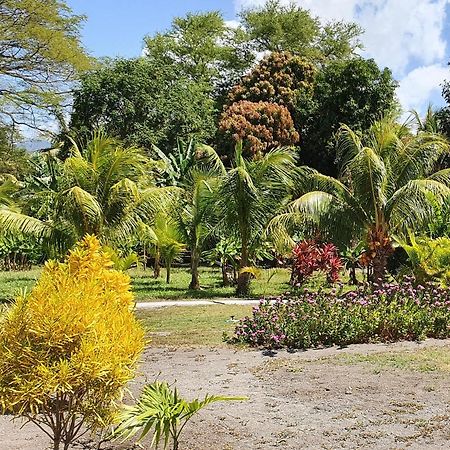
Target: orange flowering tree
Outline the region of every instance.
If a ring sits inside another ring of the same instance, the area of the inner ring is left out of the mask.
[[[231,150],[238,141],[242,141],[244,156],[256,158],[260,158],[264,154],[273,149],[278,147],[295,145],[299,140],[299,133],[295,130],[291,115],[286,107],[267,102],[254,102],[242,100],[233,104],[222,114],[219,126],[219,131],[226,146]]]
[[[231,90],[227,99],[227,104],[229,105],[242,100],[257,102],[261,101],[275,103],[286,107],[292,114],[298,104],[299,100],[304,97],[310,97],[313,93],[313,84],[316,71],[314,65],[302,58],[287,52],[281,52],[279,53],[272,53],[264,58],[247,76],[243,77],[242,81]]]

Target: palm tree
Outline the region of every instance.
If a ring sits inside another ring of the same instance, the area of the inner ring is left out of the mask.
[[[217,192],[216,205],[217,214],[221,219],[220,225],[224,235],[235,235],[241,247],[237,288],[237,294],[241,296],[248,295],[251,271],[248,270],[252,256],[251,251],[263,237],[263,232],[268,222],[285,202],[291,186],[291,175],[295,167],[295,160],[291,151],[284,149],[279,149],[269,152],[259,159],[253,160],[247,160],[242,155],[242,143],[236,144],[234,163],[231,169],[223,175]]]
[[[154,244],[156,249],[155,256],[155,264],[156,262],[156,257],[163,259],[166,270],[166,283],[170,284],[171,270],[173,262],[184,252],[186,247],[181,238],[176,222],[168,215],[160,213],[156,216],[154,225],[151,229],[154,235]]]
[[[0,211],[0,223],[7,229],[17,229],[26,234],[35,234],[43,237],[65,250],[87,233],[97,234],[105,241],[127,239],[142,221],[147,221],[156,214],[161,196],[170,196],[170,189],[153,187],[147,173],[149,161],[139,148],[132,147],[124,148],[116,141],[97,131],[83,149],[74,143],[70,157],[63,162],[53,159],[51,182],[36,179],[35,190],[30,192],[25,189],[22,201],[22,212],[7,210]],[[40,203],[46,207],[37,207],[36,201]]]
[[[214,194],[220,176],[226,174],[226,170],[216,151],[207,145],[200,145],[196,147],[195,157],[189,170],[185,173],[184,178],[179,181],[184,190],[175,203],[171,216],[177,223],[179,231],[190,250],[191,262],[190,266],[191,278],[189,289],[195,290],[200,289],[199,270],[200,259],[206,240],[212,233],[215,220],[214,215]]]
[[[346,125],[341,126],[338,136],[338,156],[341,167],[341,179],[339,180],[321,174],[311,168],[300,168],[299,173],[301,195],[288,206],[285,211],[272,221],[269,228],[272,232],[280,234],[280,230],[291,230],[301,225],[308,232],[317,232],[339,244],[348,244],[352,239],[365,238],[368,249],[366,255],[373,270],[371,279],[376,280],[384,277],[388,257],[392,250],[392,235],[411,229],[421,229],[432,217],[434,209],[428,199],[431,194],[440,203],[450,194],[450,168],[432,173],[435,164],[449,148],[447,140],[439,134],[420,130],[414,135],[406,124],[400,125],[390,116],[374,123],[364,136],[360,136]]]

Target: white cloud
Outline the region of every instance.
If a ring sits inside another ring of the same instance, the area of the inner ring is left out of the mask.
[[[408,75],[401,80],[397,93],[400,101],[406,111],[413,109],[423,110],[432,99],[438,97],[440,94],[442,82],[449,77],[449,71],[447,67],[435,63],[434,65],[418,67],[408,73]]]
[[[367,56],[373,57],[381,65],[390,67],[398,76],[404,76],[410,64],[416,62],[427,65],[445,58],[446,43],[442,36],[445,20],[445,7],[449,0],[419,0],[415,1],[407,0],[386,0],[381,2],[377,1],[367,2],[355,18],[366,31],[363,38]]]
[[[298,4],[307,9],[324,20],[345,20],[358,22],[365,31],[362,40],[365,48],[363,54],[366,57],[374,58],[381,67],[388,66],[393,72],[395,77],[400,80],[399,97],[405,109],[413,106],[422,111],[428,103],[427,95],[435,94],[440,89],[439,84],[445,77],[450,78],[450,72],[444,68],[449,57],[443,33],[446,21],[446,6],[450,4],[450,0],[297,0]],[[244,7],[264,4],[265,0],[235,0],[236,11]],[[287,5],[291,0],[282,0]],[[420,79],[423,75],[428,79]]]
[[[225,24],[228,28],[234,29],[237,29],[239,26],[239,21],[237,20],[227,20],[226,19]]]

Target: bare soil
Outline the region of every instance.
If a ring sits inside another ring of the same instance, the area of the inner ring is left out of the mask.
[[[384,352],[413,352],[427,347],[450,351],[450,341],[429,340],[420,344],[408,342],[389,345],[357,345],[342,349],[333,348],[292,353],[237,350],[230,348],[148,348],[140,368],[141,374],[129,388],[137,394],[144,383],[158,378],[177,383],[181,394],[189,398],[201,397],[208,393],[230,395],[244,395],[251,398],[245,402],[214,404],[204,410],[186,427],[181,446],[185,450],[308,449],[421,449],[450,449],[450,370],[417,371],[362,362],[354,363],[338,356],[348,354],[354,355]],[[20,421],[11,422],[8,417],[0,417],[0,450],[43,450],[48,448],[48,440],[34,425],[26,425],[22,430]],[[128,450],[137,448],[134,444],[106,443],[101,449]],[[74,448],[96,449],[92,441],[85,439]]]

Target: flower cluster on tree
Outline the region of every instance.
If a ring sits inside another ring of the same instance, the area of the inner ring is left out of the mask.
[[[274,103],[264,102],[252,102],[243,100],[233,104],[222,114],[219,129],[225,141],[232,147],[239,141],[243,142],[244,155],[258,158],[272,149],[282,146],[288,146],[293,145],[299,141],[299,135],[294,126],[291,115],[286,107]]]
[[[287,107],[291,113],[297,105],[300,93],[312,95],[313,89],[313,85],[316,69],[312,63],[298,56],[294,55],[289,52],[281,52],[279,53],[272,53],[267,56],[247,75],[243,77],[242,81],[231,90],[227,99],[229,104],[242,100],[246,100],[254,102],[262,101],[274,103]]]

